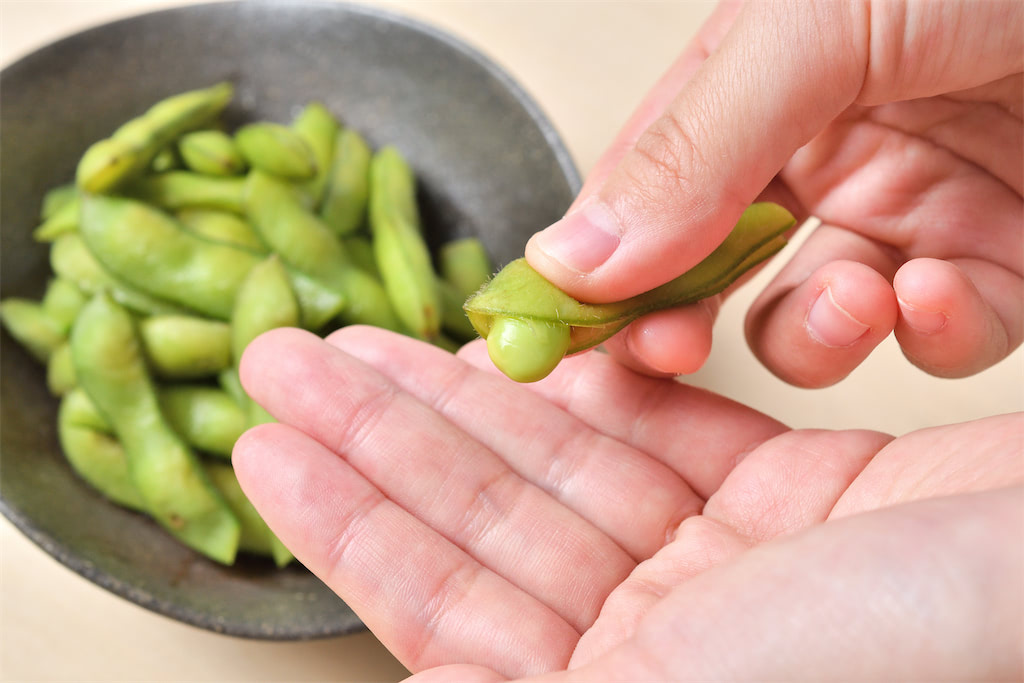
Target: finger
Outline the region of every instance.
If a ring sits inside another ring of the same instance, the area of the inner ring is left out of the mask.
[[[495,453],[518,475],[543,490],[601,530],[637,560],[651,556],[685,517],[698,513],[703,503],[676,473],[643,452],[604,435],[525,388],[500,377],[481,372],[452,355],[405,337],[370,328],[346,327],[332,334],[327,341],[371,366]],[[630,515],[622,515],[623,505],[629,505]]]
[[[723,240],[742,212],[768,184],[791,155],[855,100],[862,83],[868,55],[865,9],[862,5],[833,3],[745,3],[723,41],[625,155],[600,187],[563,219],[530,239],[525,253],[533,268],[578,299],[598,302],[620,300],[662,284],[691,268]],[[764,32],[769,25],[774,33],[767,39]]]
[[[640,317],[604,344],[605,349],[622,364],[638,372],[657,377],[667,377],[695,373],[702,365],[710,353],[712,340],[712,327],[719,308],[720,297],[715,296],[688,306],[663,310]]]
[[[619,546],[589,523],[510,470],[504,462],[470,436],[367,365],[310,334],[294,330],[276,330],[251,343],[243,357],[240,374],[249,394],[277,419],[300,430],[341,456],[387,497],[445,537],[483,565],[542,602],[580,631],[590,624],[607,594],[636,564]],[[530,433],[544,439],[544,424],[534,424]],[[433,350],[428,344],[417,348]]]
[[[997,265],[978,260],[958,260],[954,262],[922,258],[907,262],[896,274],[893,285],[898,299],[900,315],[895,331],[904,354],[917,366],[934,375],[945,377],[964,377],[980,371],[1000,361],[1020,345],[1024,330],[1024,281],[1017,275]]]
[[[525,386],[610,437],[627,443],[658,459],[680,475],[699,496],[706,500],[721,484],[727,475],[748,452],[764,441],[785,431],[785,426],[765,415],[725,398],[679,382],[642,376],[631,371],[601,352],[589,352],[567,358],[546,379]],[[460,349],[459,357],[491,373],[498,373],[489,359],[484,342],[474,342]]]
[[[299,561],[336,592],[401,662],[413,671],[450,662],[484,663],[509,675],[544,671],[564,663],[578,636],[564,620],[534,598],[487,569],[390,500],[335,453],[295,429],[283,424],[266,424],[244,433],[234,449],[233,462],[241,486],[273,531],[288,545]]]
[[[815,230],[797,253],[752,304],[746,320],[746,335],[752,350],[762,363],[783,380],[798,386],[815,388],[831,385],[845,377],[865,359],[877,345],[892,332],[898,315],[894,292],[886,275],[895,269],[892,259],[885,250],[871,240],[837,227],[825,225]]]

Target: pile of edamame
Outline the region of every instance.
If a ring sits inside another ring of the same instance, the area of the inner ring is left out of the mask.
[[[294,559],[246,499],[229,464],[232,446],[246,428],[273,419],[245,394],[238,380],[237,365],[244,348],[258,335],[275,327],[296,326],[323,333],[343,324],[363,323],[390,329],[451,348],[476,335],[461,306],[493,272],[481,242],[471,237],[444,244],[435,258],[429,251],[420,226],[414,174],[394,147],[372,150],[364,138],[317,102],[308,103],[289,124],[259,120],[228,132],[220,116],[233,97],[232,84],[221,83],[164,99],[91,146],[80,160],[74,182],[51,190],[44,199],[35,239],[49,244],[53,275],[40,301],[12,297],[0,302],[0,317],[9,333],[46,367],[47,386],[60,400],[57,424],[60,445],[74,471],[109,500],[148,515],[184,544],[220,563],[233,564],[240,551],[270,557],[281,568]]]

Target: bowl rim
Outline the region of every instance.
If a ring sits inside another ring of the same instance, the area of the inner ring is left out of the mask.
[[[280,7],[288,11],[338,11],[395,24],[430,37],[474,63],[502,86],[525,111],[541,133],[573,195],[578,194],[582,186],[582,178],[564,140],[542,108],[517,80],[491,57],[456,34],[426,21],[391,9],[338,0],[221,0],[193,3],[131,14],[83,28],[55,39],[18,57],[0,70],[0,83],[32,61],[71,42],[146,18],[214,9],[229,12],[243,7],[262,6]],[[220,634],[257,640],[296,641],[342,636],[366,631],[368,627],[356,616],[353,622],[332,629],[310,630],[267,631],[258,625],[216,624],[197,611],[182,607],[142,591],[81,559],[69,547],[40,528],[25,513],[9,504],[0,486],[0,513],[21,533],[56,561],[98,586],[147,610],[189,625]]]

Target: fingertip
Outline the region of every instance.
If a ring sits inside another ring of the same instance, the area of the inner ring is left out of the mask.
[[[1005,328],[992,308],[967,274],[951,262],[930,258],[909,260],[895,275],[894,285],[899,307],[899,319],[894,331],[907,360],[929,373],[941,377],[963,377],[976,373],[1003,358],[1011,347]]]
[[[652,376],[661,377],[691,374],[700,369],[710,354],[712,343],[712,328],[719,306],[719,297],[713,297],[690,306],[658,311],[641,317],[629,325],[607,349],[619,361],[635,370]]]
[[[747,336],[751,347],[762,363],[783,380],[807,388],[820,388],[838,382],[855,369],[894,328],[898,315],[894,292],[888,281],[868,265],[852,261],[834,261],[821,267],[803,282],[787,290],[774,292],[771,300],[759,300],[752,309],[747,321]]]
[[[250,391],[250,387],[259,380],[263,368],[276,366],[279,359],[288,353],[288,348],[298,341],[313,337],[312,333],[296,328],[286,328],[274,328],[261,334],[248,344],[238,362],[239,379],[246,391]]]

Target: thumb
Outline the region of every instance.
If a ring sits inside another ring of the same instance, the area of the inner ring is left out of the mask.
[[[782,3],[746,2],[720,44],[610,170],[603,169],[597,188],[589,183],[585,193],[564,218],[533,236],[526,248],[526,259],[545,277],[577,299],[594,302],[616,301],[646,291],[683,273],[712,251],[795,151],[856,100],[865,78],[868,44],[868,13],[862,3]]]

